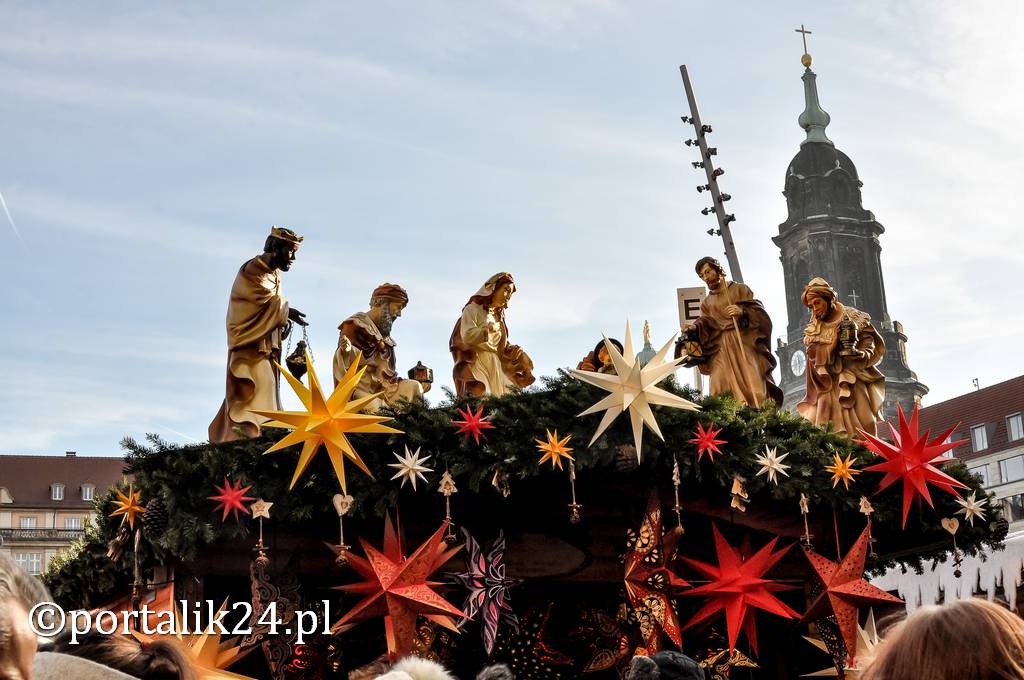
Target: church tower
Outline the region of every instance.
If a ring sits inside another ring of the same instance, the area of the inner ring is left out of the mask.
[[[786,342],[779,338],[778,351],[785,408],[793,411],[806,392],[806,357],[803,350],[803,334],[811,315],[801,300],[802,289],[812,277],[821,276],[830,282],[839,295],[839,301],[868,313],[886,345],[886,353],[877,368],[886,376],[886,393],[882,417],[895,423],[897,403],[908,411],[929,390],[908,366],[905,344],[907,339],[902,324],[891,319],[888,312],[880,258],[881,249],[879,237],[885,230],[871,212],[862,207],[861,182],[854,164],[825,134],[831,117],[819,105],[815,73],[810,69],[811,57],[805,53],[802,59],[805,108],[798,121],[806,136],[787,168],[783,193],[786,199],[788,215],[773,240],[779,248],[785,279],[788,319]]]

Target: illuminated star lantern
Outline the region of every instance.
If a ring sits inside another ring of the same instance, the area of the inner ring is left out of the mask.
[[[182,636],[180,629],[171,633],[150,635],[134,630],[130,633],[143,643],[150,643],[160,640],[165,640],[182,649],[191,662],[199,680],[254,680],[250,677],[224,670],[259,647],[255,646],[244,648],[240,646],[241,639],[236,637],[222,640],[222,633],[218,632],[215,626],[207,626],[203,633],[193,633]],[[175,619],[179,623],[186,620],[175,604]],[[217,612],[218,617],[226,608],[226,599]]]
[[[682,358],[667,360],[668,353],[673,344],[674,336],[642,367],[634,352],[630,329],[627,321],[624,339],[624,351],[620,353],[617,347],[605,337],[605,347],[613,363],[615,372],[608,374],[572,369],[568,372],[584,381],[609,392],[607,396],[580,414],[581,416],[599,412],[605,412],[590,443],[591,446],[620,414],[628,410],[631,422],[638,462],[641,458],[642,434],[644,424],[660,439],[664,439],[651,408],[653,404],[689,410],[699,410],[698,405],[656,386],[659,382],[674,372]]]
[[[451,575],[452,579],[469,590],[464,607],[466,616],[460,623],[479,618],[485,649],[488,655],[492,654],[500,623],[504,621],[512,633],[519,633],[518,620],[509,603],[509,588],[519,584],[522,580],[506,576],[504,533],[500,529],[497,538],[484,550],[467,529],[463,528],[462,533],[465,538],[467,572]]]
[[[844,484],[844,489],[849,490],[849,482],[853,481],[854,476],[861,473],[861,471],[853,467],[855,461],[852,454],[848,455],[844,461],[837,452],[834,456],[834,464],[830,466],[826,466],[825,470],[832,473],[832,482],[834,489],[841,480]]]
[[[482,431],[486,429],[494,429],[494,424],[485,416],[483,416],[483,405],[480,406],[475,413],[469,406],[464,410],[459,407],[458,412],[462,417],[462,420],[454,420],[453,424],[458,426],[457,434],[464,434],[467,442],[471,436],[478,446],[480,443],[481,437],[486,440],[486,436]]]
[[[863,577],[863,573],[870,535],[870,522],[855,543],[838,564],[805,547],[804,552],[822,583],[824,589],[809,606],[802,619],[801,624],[819,619],[830,614],[834,615],[850,658],[856,654],[857,646],[858,607],[879,604],[902,604],[902,600],[867,582]]]
[[[122,516],[122,525],[127,521],[130,527],[134,530],[134,519],[143,513],[145,509],[140,502],[141,491],[134,491],[133,483],[130,483],[127,495],[119,489],[115,490],[116,494],[116,498],[114,502],[115,509],[110,515],[110,517]]]
[[[719,564],[715,566],[687,558],[682,560],[711,580],[710,583],[683,592],[682,596],[707,596],[707,600],[684,627],[684,631],[722,611],[726,617],[730,649],[735,649],[740,630],[744,631],[756,656],[757,650],[757,640],[755,610],[760,609],[785,618],[799,618],[799,614],[776,597],[773,593],[799,587],[786,585],[764,578],[764,574],[781,560],[791,546],[774,552],[778,538],[773,539],[749,558],[744,559],[737,550],[726,542],[717,528],[713,525],[714,541]]]
[[[393,454],[399,462],[388,465],[397,470],[391,480],[401,479],[401,489],[408,480],[415,492],[416,486],[417,477],[427,483],[423,472],[433,472],[433,469],[423,465],[431,456],[420,457],[420,448],[418,447],[414,453],[409,450],[408,446],[404,447],[404,457],[397,454]]]
[[[242,487],[242,481],[232,483],[225,475],[223,487],[214,485],[218,495],[208,497],[208,499],[218,502],[215,510],[223,510],[222,522],[226,522],[227,516],[233,514],[235,521],[239,521],[238,512],[240,511],[245,514],[250,514],[244,503],[257,500],[253,497],[249,497],[244,494],[251,488],[251,485]]]
[[[574,458],[570,455],[573,449],[566,446],[571,438],[571,434],[559,440],[557,430],[553,433],[550,431],[546,431],[547,441],[536,440],[538,449],[545,454],[538,460],[538,465],[543,465],[543,463],[550,460],[553,468],[563,469],[562,464],[563,457],[569,461],[574,461]]]
[[[376,398],[379,392],[356,400],[351,397],[367,367],[357,368],[361,362],[361,354],[357,355],[329,398],[325,398],[316,375],[311,358],[306,352],[306,361],[309,371],[309,389],[278,364],[278,367],[298,396],[306,411],[288,411],[252,410],[255,414],[274,419],[264,426],[287,428],[294,430],[266,451],[270,453],[299,443],[303,445],[289,489],[293,488],[321,445],[325,446],[343,492],[347,493],[344,463],[346,457],[368,475],[374,476],[349,441],[346,434],[354,433],[401,434],[400,431],[382,424],[392,418],[358,412]]]
[[[697,429],[694,433],[694,438],[690,439],[689,443],[694,444],[698,452],[698,463],[706,452],[709,456],[709,459],[713,462],[715,453],[722,453],[718,445],[727,443],[727,441],[716,438],[722,431],[721,427],[716,429],[714,420],[706,430],[702,423],[698,422]]]
[[[790,475],[786,471],[790,466],[781,462],[790,454],[778,455],[776,447],[768,447],[766,444],[764,454],[757,455],[755,459],[761,466],[760,470],[755,474],[759,476],[766,474],[769,481],[778,485],[777,474],[781,474],[788,477]]]
[[[911,418],[907,420],[901,408],[898,409],[900,425],[899,430],[889,424],[894,443],[887,442],[862,430],[859,432],[867,439],[864,443],[870,450],[885,458],[885,462],[869,466],[865,470],[885,473],[878,487],[878,493],[901,479],[903,483],[903,527],[905,527],[911,503],[915,499],[924,499],[930,507],[934,507],[928,487],[929,483],[939,489],[959,497],[957,488],[968,489],[966,485],[940,470],[937,466],[952,459],[934,460],[967,440],[945,442],[946,438],[958,427],[958,423],[944,432],[929,440],[929,431],[920,436],[918,424],[918,407],[916,403]]]
[[[974,490],[967,498],[957,498],[956,501],[962,508],[956,511],[956,514],[962,514],[972,527],[974,519],[977,518],[983,521],[985,520],[985,511],[984,507],[988,502],[988,497],[975,500],[976,493]]]
[[[444,550],[445,523],[409,557],[405,557],[397,532],[389,516],[385,516],[384,551],[378,551],[365,540],[359,539],[367,558],[353,554],[349,556],[349,565],[364,581],[355,584],[338,586],[334,589],[361,594],[364,598],[332,626],[332,632],[337,632],[351,622],[383,615],[389,656],[393,659],[410,654],[417,636],[416,619],[420,615],[457,633],[458,628],[453,617],[465,617],[464,612],[450,604],[432,588],[439,583],[427,580],[462,547]]]
[[[846,660],[844,676],[850,678],[858,677],[861,670],[862,660],[867,660],[874,657],[875,649],[880,643],[880,636],[878,635],[873,610],[869,609],[866,622],[864,627],[857,625],[857,644],[856,653]],[[839,677],[839,670],[833,666],[823,670],[802,675],[801,677]],[[828,645],[821,639],[804,636],[804,639],[825,653],[831,654]]]

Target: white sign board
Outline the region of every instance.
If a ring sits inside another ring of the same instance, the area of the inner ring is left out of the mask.
[[[680,327],[684,327],[695,322],[700,315],[700,308],[702,303],[706,297],[706,289],[702,285],[701,287],[681,288],[677,288],[677,295],[679,311]]]

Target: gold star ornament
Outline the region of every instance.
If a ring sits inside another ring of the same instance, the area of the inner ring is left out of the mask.
[[[826,466],[825,470],[832,473],[832,482],[834,489],[841,480],[844,484],[844,489],[849,490],[849,484],[853,479],[855,475],[860,474],[861,471],[853,467],[855,461],[852,454],[848,455],[844,461],[837,453],[834,456],[834,464],[830,466]]]
[[[115,510],[109,515],[112,517],[122,516],[122,525],[127,521],[130,527],[134,530],[134,519],[143,513],[145,509],[140,502],[141,491],[134,491],[133,483],[130,483],[129,489],[127,494],[116,488]]]
[[[265,501],[264,499],[260,498],[250,506],[253,518],[263,518],[270,519],[270,510],[274,503]]]
[[[273,419],[264,426],[292,429],[293,430],[265,452],[275,452],[299,443],[303,445],[289,489],[291,489],[308,466],[321,445],[325,446],[343,492],[347,494],[344,459],[347,458],[368,475],[373,476],[366,464],[352,446],[346,435],[353,433],[402,434],[399,430],[382,424],[392,418],[359,412],[381,394],[377,393],[357,399],[351,397],[367,367],[359,368],[361,353],[352,363],[330,396],[325,399],[308,352],[306,360],[309,371],[309,388],[278,364],[279,369],[296,393],[306,410],[302,411],[253,410],[252,413]]]
[[[551,431],[546,431],[547,441],[535,440],[537,444],[537,448],[544,454],[538,462],[538,466],[550,460],[553,468],[563,469],[562,464],[563,458],[569,461],[574,461],[574,459],[570,454],[574,450],[566,445],[571,438],[571,434],[559,440],[557,429],[553,434]]]

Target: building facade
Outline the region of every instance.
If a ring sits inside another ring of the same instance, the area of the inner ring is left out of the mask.
[[[72,541],[82,536],[93,513],[93,499],[121,481],[125,462],[119,457],[79,457],[72,451],[63,456],[7,455],[0,456],[0,552],[4,552],[29,573],[38,575],[44,571],[52,558]]]

